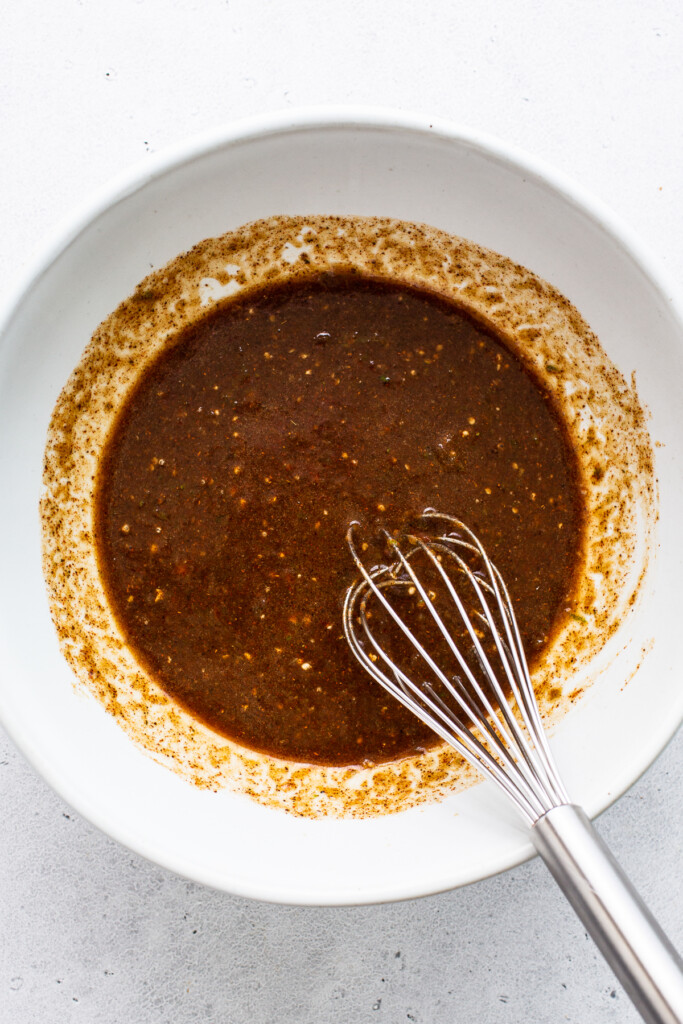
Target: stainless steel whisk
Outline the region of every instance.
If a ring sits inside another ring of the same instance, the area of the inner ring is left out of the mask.
[[[345,635],[356,658],[375,680],[508,795],[526,822],[536,848],[644,1019],[652,1024],[683,1023],[683,963],[580,807],[572,804],[557,771],[544,732],[511,599],[503,579],[476,536],[459,519],[428,509],[421,516],[425,529],[396,540],[387,530],[382,532],[393,557],[390,563],[366,568],[356,544],[357,523],[351,524],[346,539],[361,576],[347,591],[343,613]],[[395,635],[389,652],[387,626]]]

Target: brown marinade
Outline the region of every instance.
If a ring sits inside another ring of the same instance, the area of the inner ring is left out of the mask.
[[[495,334],[472,320],[448,300],[425,291],[352,275],[328,275],[271,287],[225,303],[182,333],[143,376],[114,424],[97,478],[96,531],[100,571],[120,627],[137,658],[171,696],[215,730],[253,749],[304,762],[339,764],[388,761],[434,743],[432,734],[366,676],[349,651],[341,629],[341,603],[355,572],[343,538],[350,520],[358,518],[370,534],[380,522],[398,528],[428,505],[458,515],[478,533],[504,576],[516,604],[521,632],[530,658],[542,648],[567,604],[581,546],[582,514],[575,459],[559,417],[543,387]]]

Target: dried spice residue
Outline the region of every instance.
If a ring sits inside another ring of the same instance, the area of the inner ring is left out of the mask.
[[[505,258],[429,228],[379,219],[273,218],[205,242],[152,275],[99,327],[61,396],[50,427],[45,466],[45,494],[42,504],[45,572],[62,649],[82,684],[97,696],[134,739],[156,757],[200,786],[231,788],[301,815],[383,813],[439,796],[475,777],[452,751],[438,748],[385,764],[365,767],[308,765],[255,753],[213,732],[168,697],[133,654],[115,618],[99,574],[93,536],[93,483],[116,413],[169,340],[217,306],[272,283],[303,280],[320,273],[361,273],[438,293],[451,300],[488,331],[496,332],[542,382],[560,411],[577,457],[586,516],[582,565],[566,612],[535,664],[534,679],[547,721],[560,716],[578,696],[570,677],[600,650],[636,597],[649,554],[656,511],[651,447],[635,390],[615,369],[576,310],[555,289]],[[162,607],[166,595],[161,585],[151,604]]]

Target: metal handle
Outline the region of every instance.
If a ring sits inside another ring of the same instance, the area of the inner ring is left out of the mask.
[[[536,848],[586,928],[647,1024],[683,1024],[683,962],[580,807],[572,805],[562,805],[549,811],[536,822],[531,831]]]

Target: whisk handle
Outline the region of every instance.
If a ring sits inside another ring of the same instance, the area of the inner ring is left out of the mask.
[[[532,837],[536,848],[586,928],[647,1024],[683,1024],[683,962],[581,808],[573,805],[562,805],[551,810],[538,820],[532,828]]]

